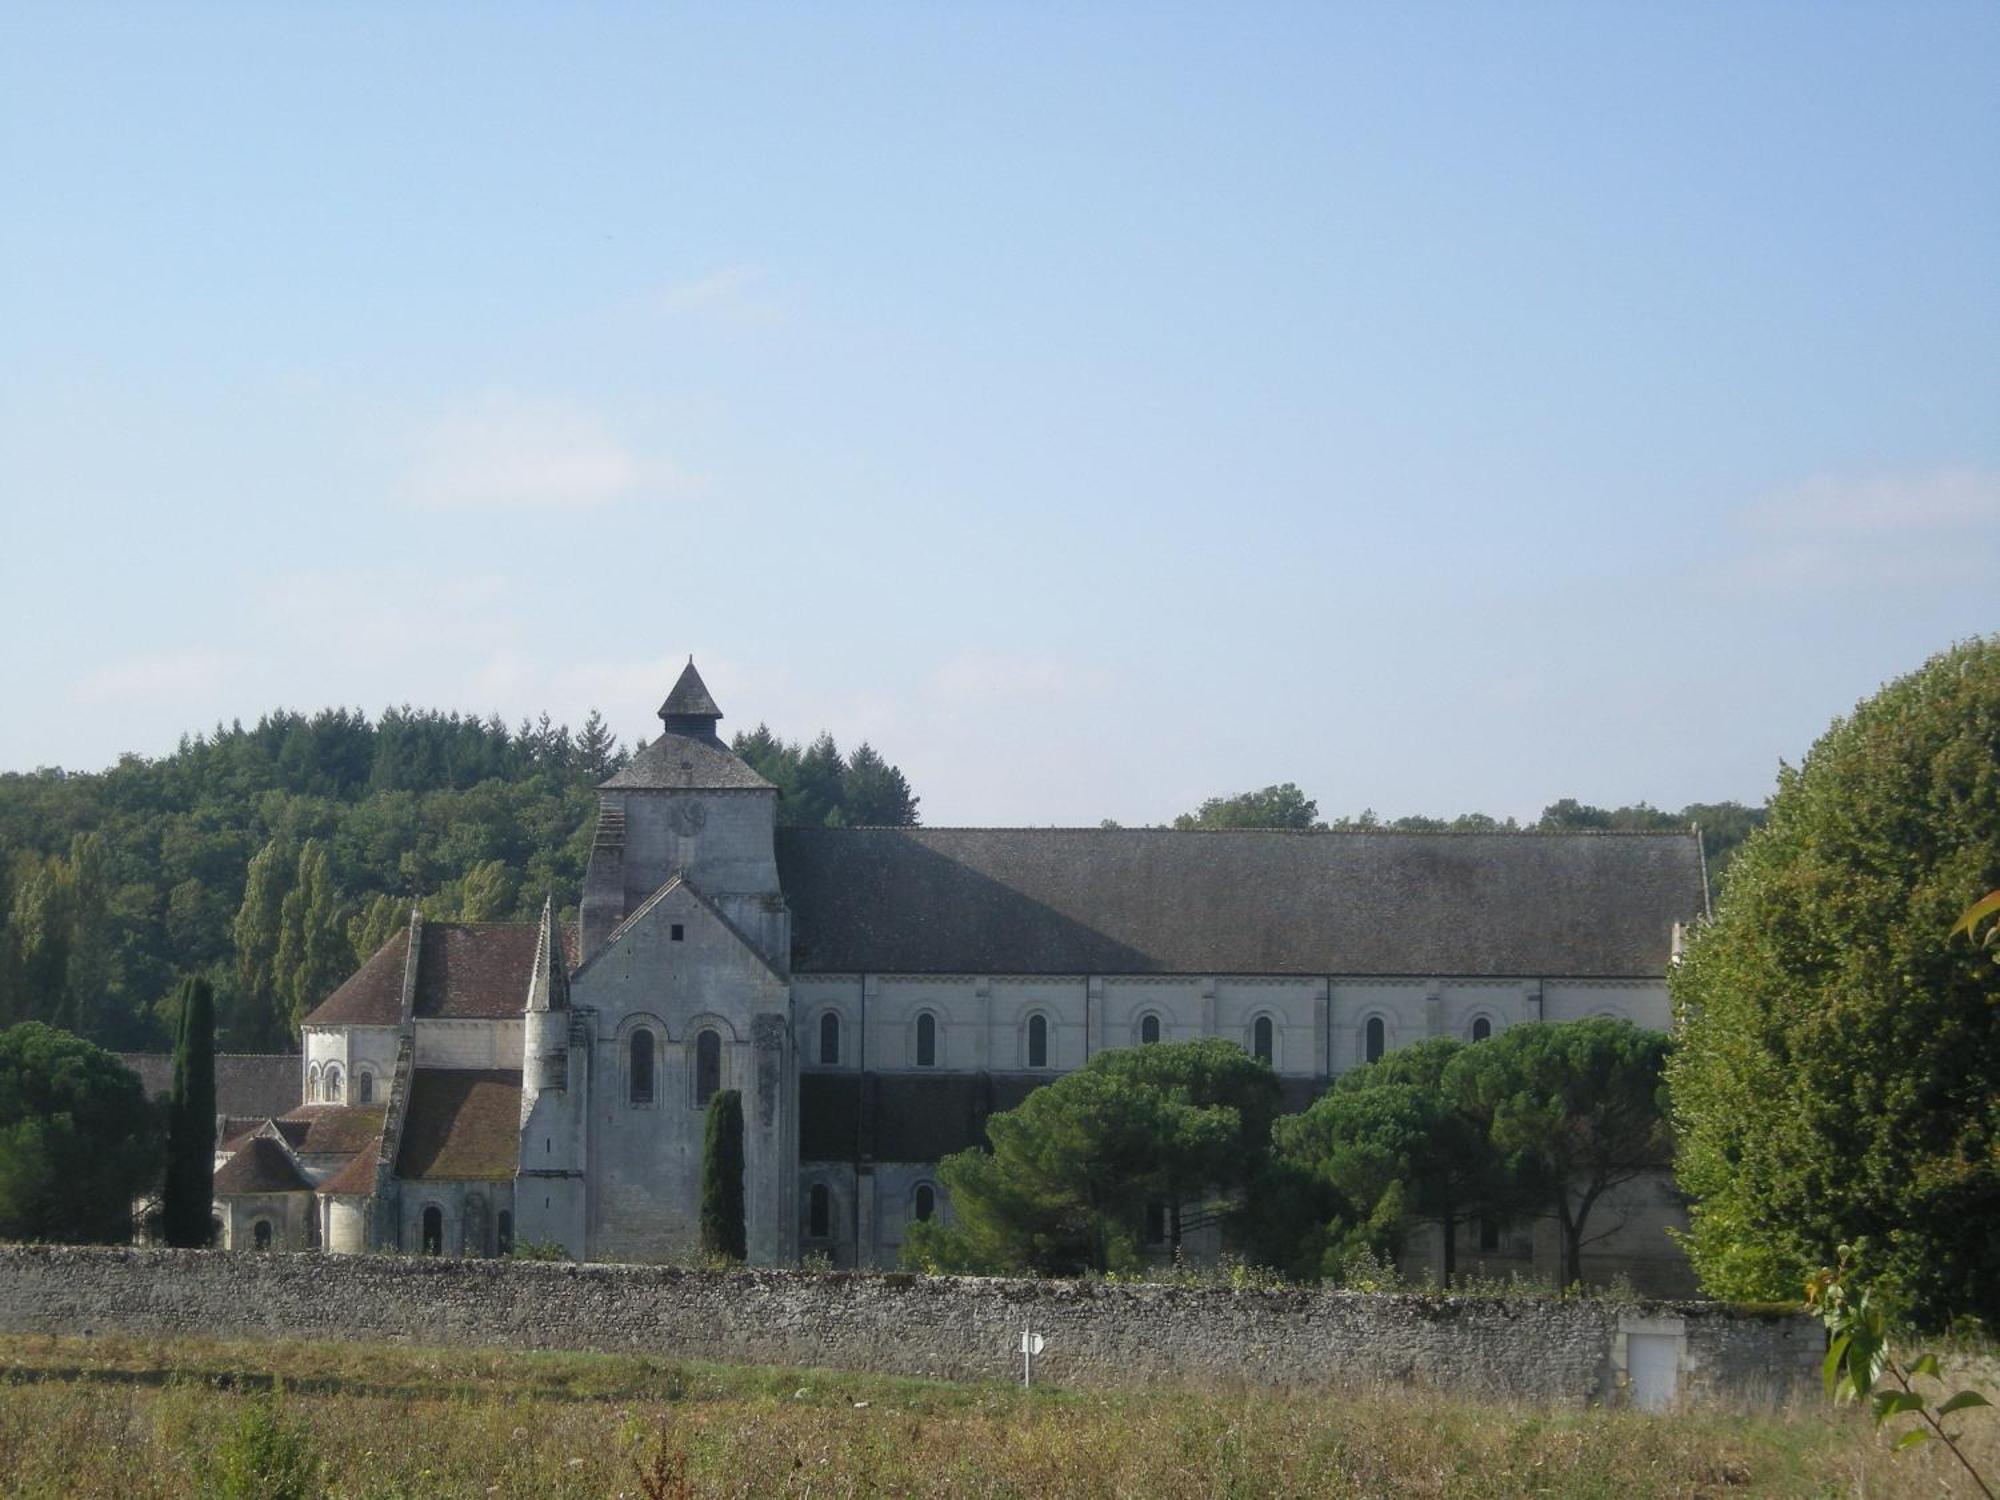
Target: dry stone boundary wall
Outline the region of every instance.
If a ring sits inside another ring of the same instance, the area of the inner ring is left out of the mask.
[[[1019,1334],[1030,1327],[1047,1341],[1036,1376],[1062,1386],[1105,1386],[1160,1382],[1303,1385],[1392,1382],[1562,1406],[1623,1398],[1628,1341],[1667,1338],[1677,1353],[1677,1388],[1684,1398],[1742,1404],[1781,1399],[1815,1380],[1823,1342],[1818,1325],[1798,1314],[1739,1310],[1711,1304],[1440,1297],[779,1271],[710,1273],[660,1267],[110,1248],[0,1246],[0,1332],[270,1338],[609,1351],[951,1378],[1019,1378]]]

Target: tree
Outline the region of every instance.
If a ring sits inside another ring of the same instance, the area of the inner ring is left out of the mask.
[[[576,739],[574,750],[575,763],[580,771],[593,782],[603,780],[618,768],[619,758],[616,737],[609,730],[600,712],[592,707]]]
[[[1597,1237],[1587,1233],[1594,1212],[1607,1192],[1670,1164],[1673,1143],[1666,1115],[1662,1075],[1669,1039],[1621,1019],[1600,1018],[1513,1027],[1485,1043],[1465,1048],[1445,1069],[1444,1084],[1465,1111],[1488,1120],[1491,1144],[1505,1157],[1524,1194],[1540,1197],[1561,1233],[1560,1284],[1566,1287],[1581,1280],[1581,1249]]]
[[[1279,1098],[1275,1074],[1231,1042],[1208,1040],[1112,1050],[1032,1093],[1016,1110],[995,1114],[986,1122],[991,1153],[973,1149],[944,1159],[938,1171],[951,1196],[956,1223],[913,1226],[906,1253],[911,1262],[936,1268],[1071,1274],[1086,1270],[1105,1271],[1135,1262],[1149,1204],[1161,1204],[1171,1242],[1184,1204],[1199,1193],[1236,1188],[1260,1178]]]
[[[1205,800],[1195,812],[1177,816],[1173,826],[1181,830],[1258,828],[1308,830],[1319,826],[1317,801],[1307,797],[1294,783],[1287,782],[1227,797],[1216,797]]]
[[[799,757],[786,807],[781,808],[781,816],[800,827],[838,826],[845,821],[842,805],[846,768],[832,735],[823,731]]]
[[[1475,1216],[1507,1220],[1524,1210],[1522,1187],[1493,1143],[1490,1118],[1453,1087],[1453,1067],[1467,1045],[1449,1037],[1423,1041],[1346,1074],[1304,1113],[1278,1121],[1274,1132],[1279,1155],[1338,1194],[1346,1223],[1316,1225],[1320,1273],[1331,1273],[1357,1247],[1386,1258],[1401,1254],[1409,1227],[1426,1222],[1437,1225],[1443,1238],[1445,1284],[1450,1285],[1456,1271],[1456,1226]]]
[[[2000,1038],[1995,965],[1950,930],[1968,904],[2000,882],[2000,637],[1957,645],[1834,722],[1797,768],[1783,767],[1766,823],[1738,852],[1712,922],[1699,929],[1670,981],[1683,1033],[1671,1069],[1681,1185],[1695,1197],[1689,1249],[1707,1291],[1734,1298],[1794,1297],[1806,1274],[1835,1260],[1839,1245],[1869,1240],[1864,1282],[1922,1325],[1967,1314],[2000,1323],[2000,1131]]]
[[[918,823],[917,800],[900,770],[890,765],[868,743],[864,742],[853,752],[843,773],[841,797],[844,821],[849,826],[914,826]]]
[[[0,1033],[0,1239],[116,1243],[130,1238],[133,1201],[152,1184],[159,1160],[156,1110],[145,1098],[139,1079],[113,1055],[72,1034],[30,1020]]]
[[[745,1259],[747,1244],[744,1187],[744,1122],[741,1093],[733,1088],[717,1091],[710,1099],[705,1116],[700,1197],[700,1228],[702,1249],[706,1253],[740,1261]]]
[[[324,847],[318,840],[308,840],[300,852],[295,882],[282,901],[280,939],[274,959],[275,986],[286,1007],[284,1012],[289,1040],[296,1041],[302,1020],[338,985],[351,969],[351,951],[345,935],[347,916],[334,891]]]
[[[229,1018],[229,1039],[234,1050],[259,1050],[276,1045],[284,1034],[285,1005],[281,1002],[278,951],[284,931],[284,907],[295,869],[295,857],[275,838],[264,845],[248,863],[242,900],[232,925],[238,977],[236,1013]]]
[[[192,977],[180,986],[178,1000],[180,1020],[174,1053],[174,1076],[168,1108],[167,1162],[163,1196],[163,1228],[168,1244],[181,1248],[199,1248],[210,1242],[216,1118],[214,1005],[212,989],[206,980]]]

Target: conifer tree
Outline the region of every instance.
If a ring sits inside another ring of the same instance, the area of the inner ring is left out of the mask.
[[[710,1100],[705,1118],[700,1201],[701,1244],[705,1253],[742,1261],[747,1253],[744,1188],[744,1121],[740,1091],[720,1089]]]
[[[179,1248],[200,1248],[208,1243],[211,1223],[215,1120],[214,1015],[213,992],[207,981],[198,977],[184,980],[178,994],[179,1023],[175,1045],[173,1083],[169,1102],[167,1162],[163,1198],[163,1228],[169,1245]]]

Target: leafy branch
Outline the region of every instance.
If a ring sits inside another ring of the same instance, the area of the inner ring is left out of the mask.
[[[1876,1429],[1898,1416],[1916,1416],[1921,1424],[1903,1430],[1892,1446],[1898,1452],[1935,1440],[1944,1443],[1988,1500],[1994,1500],[1994,1492],[1944,1425],[1944,1419],[1962,1410],[1992,1405],[1984,1395],[1969,1389],[1960,1390],[1933,1406],[1912,1385],[1917,1378],[1943,1383],[1936,1356],[1925,1352],[1906,1366],[1895,1358],[1889,1346],[1886,1315],[1867,1290],[1853,1291],[1850,1286],[1858,1253],[1855,1246],[1840,1245],[1836,1267],[1820,1269],[1806,1281],[1806,1305],[1819,1314],[1831,1338],[1822,1373],[1828,1395],[1836,1401],[1868,1401]]]

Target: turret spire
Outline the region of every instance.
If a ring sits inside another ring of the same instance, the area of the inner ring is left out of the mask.
[[[566,1011],[570,1005],[569,976],[551,891],[545,899],[537,941],[536,958],[526,1007],[528,1011]]]

